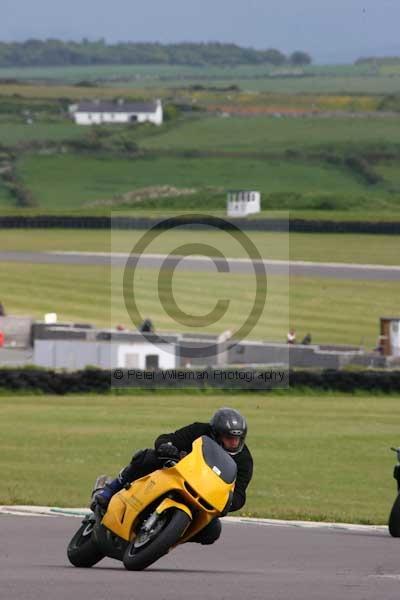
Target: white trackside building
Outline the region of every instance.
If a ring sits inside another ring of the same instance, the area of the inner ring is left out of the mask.
[[[227,197],[227,216],[232,217],[242,217],[260,212],[260,192],[254,191],[239,190],[237,191],[229,191]]]

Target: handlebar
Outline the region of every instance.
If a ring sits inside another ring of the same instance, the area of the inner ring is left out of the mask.
[[[159,457],[160,462],[161,461],[165,461],[163,463],[163,468],[167,468],[175,466],[179,461],[187,455],[187,451],[180,451],[179,456],[179,458]]]
[[[169,468],[174,466],[180,461],[175,459],[167,458],[169,459],[164,459],[163,466],[163,468]]]

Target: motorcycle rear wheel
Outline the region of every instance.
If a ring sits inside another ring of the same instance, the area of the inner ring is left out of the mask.
[[[388,528],[389,526],[389,532],[392,537],[400,537],[400,494],[398,494],[393,505],[389,518]]]
[[[142,570],[152,564],[167,553],[179,540],[191,521],[190,517],[183,511],[178,509],[170,509],[169,514],[163,529],[159,532],[155,538],[145,545],[137,548],[134,547],[135,539],[131,542],[124,553],[123,564],[127,570]]]
[[[72,538],[67,549],[67,556],[72,565],[83,568],[90,568],[104,558],[105,554],[102,552],[92,538],[93,534],[93,529],[87,534],[90,523],[84,522]]]

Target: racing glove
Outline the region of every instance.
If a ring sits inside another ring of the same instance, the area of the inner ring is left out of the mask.
[[[180,460],[180,453],[178,449],[170,442],[166,443],[163,443],[158,447],[156,451],[158,459],[162,461],[165,460]]]

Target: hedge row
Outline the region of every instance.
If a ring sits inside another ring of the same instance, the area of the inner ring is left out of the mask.
[[[166,389],[189,388],[216,389],[265,390],[268,385],[258,376],[269,371],[243,369],[205,370],[210,375],[202,382],[187,379],[187,371],[175,371],[177,378],[165,378],[165,372],[151,372],[135,371],[135,377],[122,381],[120,377],[116,380],[115,371],[91,369],[69,373],[38,369],[7,369],[0,369],[0,390],[15,392],[34,392],[63,395],[69,393],[109,393],[113,387],[151,389],[161,388]],[[290,388],[307,388],[347,392],[362,390],[387,393],[400,392],[400,371],[362,371],[352,372],[328,370],[318,372],[304,371],[289,371]],[[238,373],[246,374],[254,373],[254,380],[247,385],[244,378],[241,382]],[[227,385],[222,383],[221,374],[236,374]],[[123,373],[125,377],[129,372],[117,370],[119,375]]]
[[[172,218],[168,219],[168,226],[164,220],[152,218],[118,217],[113,218],[105,216],[85,216],[81,217],[75,216],[37,215],[39,216],[0,216],[0,228],[55,228],[78,229],[127,229],[147,230],[154,226],[158,226],[161,230],[166,227],[171,228],[181,225],[191,226],[195,228],[202,227],[215,227],[215,220],[211,217],[205,217],[200,221],[193,222],[191,216]],[[240,219],[235,219],[233,225],[227,220],[222,228],[227,229],[235,227],[249,231],[271,231],[280,232],[285,231],[315,233],[350,233],[389,234],[396,235],[400,234],[400,221],[392,222],[385,221],[379,222],[290,219],[288,223],[287,219],[258,219],[254,220]]]
[[[51,394],[81,393],[90,392],[105,393],[109,391],[111,386],[111,382],[110,371],[96,370],[94,369],[78,371],[69,373],[65,372],[55,372],[50,370],[32,369],[17,369],[0,369],[0,390],[7,390],[15,392],[39,392]]]

